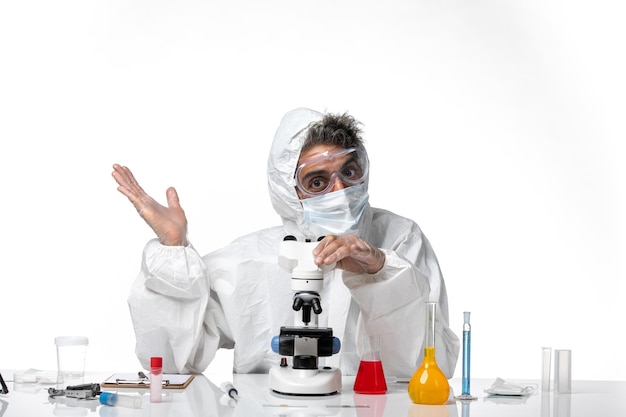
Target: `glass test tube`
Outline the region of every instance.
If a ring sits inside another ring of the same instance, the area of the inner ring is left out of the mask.
[[[554,388],[554,392],[559,393],[571,393],[571,350],[557,350],[555,352],[555,361]]]
[[[552,351],[551,347],[542,347],[542,391],[546,392],[550,391],[550,381],[551,375],[550,377],[551,367],[551,351]]]

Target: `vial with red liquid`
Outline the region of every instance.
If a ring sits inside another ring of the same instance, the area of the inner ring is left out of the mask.
[[[161,402],[162,398],[162,357],[152,357],[150,361],[150,402],[155,403]]]

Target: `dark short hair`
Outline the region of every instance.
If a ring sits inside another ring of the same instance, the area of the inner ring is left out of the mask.
[[[305,138],[303,144],[301,152],[304,152],[314,146],[321,144],[338,145],[346,149],[356,147],[363,146],[363,141],[361,135],[362,131],[360,127],[361,123],[352,116],[347,113],[339,114],[334,114],[328,113],[319,121],[314,122],[310,124]]]

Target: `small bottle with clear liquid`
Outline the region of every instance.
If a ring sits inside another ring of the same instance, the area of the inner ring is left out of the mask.
[[[436,310],[437,304],[429,301],[426,305],[426,333],[423,362],[413,375],[408,386],[408,393],[413,403],[418,404],[437,405],[446,403],[450,393],[450,388],[448,380],[437,364],[435,356],[435,326]]]

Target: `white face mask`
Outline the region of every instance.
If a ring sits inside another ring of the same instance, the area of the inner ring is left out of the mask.
[[[310,226],[312,231],[324,235],[328,234],[341,235],[356,230],[369,199],[365,184],[361,184],[318,196],[301,200],[301,202],[304,212],[304,221]]]

